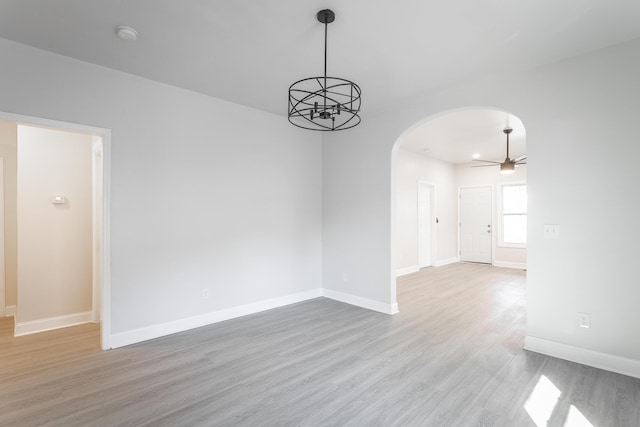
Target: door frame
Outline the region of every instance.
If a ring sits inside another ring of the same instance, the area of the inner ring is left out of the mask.
[[[494,265],[495,257],[495,243],[496,245],[495,236],[496,232],[495,231],[495,186],[492,184],[487,184],[485,185],[478,185],[462,186],[458,187],[458,217],[457,240],[457,254],[458,262],[461,262],[461,190],[465,189],[486,188],[490,188],[491,192],[491,241],[491,265]]]
[[[6,277],[5,254],[5,229],[4,225],[5,221],[4,208],[5,208],[4,197],[4,158],[0,156],[0,317],[4,317],[7,315],[6,310]]]
[[[110,257],[111,252],[110,229],[110,198],[111,176],[111,130],[109,129],[75,123],[18,114],[0,111],[0,119],[30,125],[57,128],[65,130],[88,133],[102,138],[102,230],[102,251],[101,256],[102,266],[101,289],[101,298],[100,311],[102,319],[100,323],[100,343],[103,350],[110,349],[111,321],[111,313],[110,308],[111,304]],[[96,285],[94,283],[94,295]]]
[[[436,215],[436,202],[435,198],[436,190],[436,186],[433,182],[425,180],[417,180],[417,204],[416,206],[417,212],[417,265],[418,269],[425,268],[420,263],[420,250],[421,246],[420,233],[420,212],[421,190],[421,185],[425,185],[429,187],[430,191],[430,196],[429,211],[430,209],[429,222],[431,225],[430,247],[431,257],[431,262],[430,266],[434,266],[436,263],[437,238]]]

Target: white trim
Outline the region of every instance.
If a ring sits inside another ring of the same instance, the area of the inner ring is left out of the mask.
[[[437,222],[436,190],[436,185],[434,182],[418,179],[416,186],[416,200],[417,202],[416,207],[417,211],[416,214],[418,219],[416,236],[417,244],[416,259],[417,257],[418,270],[422,268],[430,267],[435,265],[434,260],[437,254],[437,226],[439,221]],[[430,201],[429,205],[429,220],[431,228],[430,251],[430,264],[426,265],[420,265],[420,231],[421,227],[420,214],[420,209],[421,193],[420,188],[421,184],[425,185],[429,187],[429,197]]]
[[[102,302],[101,304],[103,285],[102,286],[103,255],[102,257],[104,234],[103,220],[104,213],[102,207],[104,200],[103,191],[104,187],[103,182],[103,137],[99,136],[92,136],[92,299],[93,323],[100,323],[102,320]]]
[[[5,229],[4,225],[5,221],[4,214],[5,210],[4,197],[4,158],[0,156],[0,317],[6,316],[6,288],[5,249]]]
[[[7,317],[14,316],[15,318],[16,312],[16,306],[14,305],[10,306],[6,306],[5,312],[5,316]]]
[[[103,202],[102,207],[103,211],[102,220],[103,233],[102,242],[102,283],[100,319],[101,333],[101,348],[104,350],[111,348],[110,342],[111,332],[111,266],[110,262],[111,258],[110,220],[111,180],[111,131],[107,129],[102,135],[103,165],[102,169],[103,193]]]
[[[30,321],[16,323],[15,328],[15,336],[20,336],[47,331],[85,323],[91,323],[93,318],[93,311],[86,311],[72,314]]]
[[[396,277],[398,277],[417,272],[419,271],[418,265],[414,265],[412,266],[399,269],[396,270]]]
[[[101,348],[105,350],[110,348],[109,337],[110,339],[111,315],[110,309],[111,299],[110,250],[111,246],[110,233],[110,196],[111,174],[111,130],[103,128],[62,121],[0,111],[0,119],[32,125],[59,128],[92,134],[103,137],[103,218],[103,243],[102,250],[103,264],[102,291],[101,300],[102,308],[101,313],[102,317],[101,326]]]
[[[493,261],[493,266],[500,267],[518,269],[526,270],[527,268],[527,263],[515,262],[497,261]]]
[[[420,271],[417,265],[410,266],[396,270],[396,277],[399,277],[410,274]],[[438,267],[447,265],[459,262],[459,257],[454,257],[442,260],[437,260],[433,262],[433,267]],[[517,268],[516,266],[512,268]]]
[[[503,241],[504,218],[503,209],[503,188],[509,186],[527,186],[526,181],[514,181],[512,182],[505,182],[497,183],[496,196],[497,218],[498,227],[496,239],[496,247],[507,248],[522,249],[526,250],[528,244],[514,243],[508,243]],[[523,214],[526,215],[528,219],[528,213]],[[527,188],[527,195],[528,193],[528,186]]]
[[[389,304],[376,301],[354,295],[327,289],[323,289],[323,296],[327,298],[375,311],[390,315],[398,313],[398,303]]]
[[[460,262],[458,257],[452,257],[454,258],[450,258],[442,260],[438,260],[434,262],[434,267],[438,267],[447,265]]]
[[[526,335],[524,348],[527,350],[562,359],[617,373],[637,378],[640,378],[640,360],[626,358],[560,343]]]
[[[317,298],[322,296],[322,289],[318,288],[313,290],[284,296],[212,312],[155,325],[118,333],[111,335],[110,340],[111,348],[117,348],[156,338],[236,318],[312,299]]]

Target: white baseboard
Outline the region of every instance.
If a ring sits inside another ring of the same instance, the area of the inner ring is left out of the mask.
[[[414,273],[420,271],[419,265],[413,265],[413,266],[402,268],[396,270],[396,277],[398,277]],[[434,261],[433,263],[433,267],[438,267],[459,262],[459,259],[456,257],[447,259]]]
[[[396,270],[396,277],[398,277],[417,272],[419,271],[419,269],[417,265],[412,266],[399,269]]]
[[[497,260],[493,262],[493,266],[500,267],[518,269],[526,270],[527,268],[527,264],[525,263],[511,262],[501,261],[497,261]]]
[[[554,357],[625,375],[637,378],[640,378],[640,360],[630,359],[613,355],[573,346],[526,335],[525,340],[525,349],[535,352]]]
[[[324,296],[324,297],[360,307],[388,314],[394,314],[398,312],[398,303],[388,304],[353,295],[326,289],[317,289],[309,291],[290,295],[212,312],[164,323],[128,331],[112,334],[110,338],[110,348],[117,348],[172,334],[260,312],[299,302]]]
[[[442,260],[438,260],[433,263],[434,267],[438,267],[447,265],[459,262],[459,260],[456,256],[452,258]]]
[[[322,289],[316,289],[310,291],[298,293],[230,308],[155,325],[128,331],[112,334],[110,337],[110,344],[111,348],[117,348],[160,337],[240,317],[319,297],[322,297]]]
[[[398,313],[398,306],[397,302],[393,304],[388,304],[349,294],[327,289],[323,289],[323,296],[327,298],[364,308],[386,314],[394,314]]]
[[[15,326],[15,336],[20,336],[52,330],[85,323],[90,323],[93,319],[93,315],[91,311],[83,312],[60,316],[23,322],[17,322]]]
[[[6,306],[5,311],[5,316],[7,317],[16,315],[16,307],[15,305],[13,306]]]

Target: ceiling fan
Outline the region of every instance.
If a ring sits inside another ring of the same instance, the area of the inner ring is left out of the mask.
[[[501,173],[508,174],[515,172],[516,165],[526,164],[526,154],[513,159],[509,158],[509,135],[514,129],[507,127],[502,131],[507,135],[506,148],[506,157],[503,162],[491,161],[487,160],[473,159],[475,161],[485,162],[491,164],[472,166],[475,167],[483,167],[499,165]]]

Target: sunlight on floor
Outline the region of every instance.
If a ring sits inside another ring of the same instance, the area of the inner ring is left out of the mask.
[[[535,387],[524,406],[525,409],[537,427],[547,426],[547,423],[550,418],[560,396],[561,392],[544,374],[538,381]]]
[[[524,406],[525,409],[537,427],[543,427],[547,426],[560,397],[561,392],[546,376],[542,375],[539,379],[535,387]],[[571,405],[565,422],[563,427],[595,427],[575,406]]]
[[[571,405],[567,419],[563,427],[595,427],[587,419],[575,406]]]

